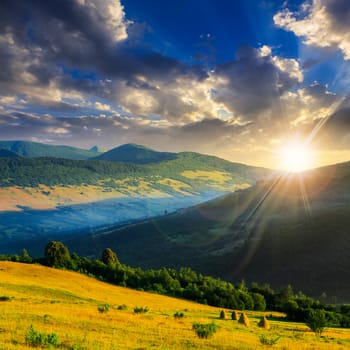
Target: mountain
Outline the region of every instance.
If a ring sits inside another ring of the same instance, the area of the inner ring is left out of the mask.
[[[14,152],[10,151],[6,149],[0,149],[0,158],[15,158],[20,156]]]
[[[255,184],[257,180],[268,177],[272,172],[271,170],[234,163],[215,157],[187,152],[174,154],[175,159],[142,164],[137,164],[96,160],[75,160],[49,157],[33,158],[0,158],[0,238],[2,251],[15,252],[24,247],[34,247],[35,251],[42,250],[42,245],[50,238],[60,239],[70,233],[78,234],[82,230],[124,223],[173,212],[179,209],[191,206],[223,194]]]
[[[291,283],[296,291],[300,290],[316,297],[325,292],[329,297],[337,296],[339,300],[350,301],[350,238],[349,234],[350,220],[350,162],[308,171],[301,174],[288,174],[270,181],[261,181],[256,185],[193,207],[150,220],[114,228],[110,227],[76,239],[66,240],[69,248],[81,255],[96,256],[100,250],[107,246],[115,250],[122,261],[127,264],[150,268],[191,266],[196,271],[234,281],[244,278],[248,282],[270,283],[274,287],[278,288]]]
[[[94,158],[97,160],[99,160],[125,162],[137,164],[143,164],[154,163],[168,160],[172,160],[177,158],[177,153],[161,152],[155,151],[140,145],[132,144],[124,144],[124,145],[114,148]]]
[[[99,153],[94,151],[86,150],[78,148],[67,146],[48,145],[41,143],[25,141],[0,141],[0,149],[4,149],[15,153],[20,156],[29,158],[33,157],[51,157],[71,159],[82,159],[80,160],[96,157]]]

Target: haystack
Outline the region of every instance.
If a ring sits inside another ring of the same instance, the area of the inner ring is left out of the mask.
[[[233,311],[231,315],[231,319],[237,321],[239,319],[238,314],[238,312],[237,311]]]
[[[248,317],[247,316],[245,313],[241,313],[240,317],[238,322],[246,326],[247,327],[249,327],[250,326]]]
[[[224,310],[221,310],[220,315],[220,319],[226,319],[226,314]]]
[[[267,320],[265,316],[263,316],[260,321],[259,320],[258,326],[263,328],[266,329],[270,329],[270,325],[268,320]]]

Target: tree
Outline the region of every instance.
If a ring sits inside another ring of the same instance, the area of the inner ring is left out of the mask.
[[[119,264],[119,261],[117,257],[116,253],[109,248],[105,248],[103,252],[102,251],[101,259],[104,264],[109,265],[114,265]]]
[[[48,266],[55,267],[68,267],[68,266],[70,262],[71,261],[70,256],[68,249],[62,242],[52,241],[47,244],[47,245],[45,249],[45,258],[48,265]]]
[[[265,299],[263,295],[259,293],[251,293],[252,299],[253,297],[254,305],[254,310],[263,311],[265,311],[266,307],[266,303]]]
[[[29,255],[27,250],[26,249],[22,249],[21,256],[20,255],[20,260],[21,262],[30,263],[32,262],[32,258]]]
[[[313,310],[310,310],[309,315],[306,321],[306,325],[317,335],[321,335],[328,323],[325,311],[321,309],[317,309]]]

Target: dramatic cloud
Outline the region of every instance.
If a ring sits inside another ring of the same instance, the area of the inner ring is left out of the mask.
[[[268,109],[278,108],[279,100],[284,93],[303,80],[303,75],[298,62],[293,59],[285,59],[273,56],[269,47],[265,46],[260,49],[255,49],[246,47],[240,50],[237,55],[237,60],[226,63],[217,67],[216,72],[218,77],[217,84],[215,88],[215,100],[222,102],[233,111],[240,116],[247,118],[258,118],[259,114]]]
[[[108,148],[127,142],[135,142],[159,149],[173,151],[190,150],[218,155],[237,161],[268,165],[266,154],[273,153],[274,149],[292,134],[308,135],[319,124],[325,125],[317,137],[333,144],[340,142],[339,148],[345,149],[350,136],[343,130],[347,126],[348,106],[343,104],[347,94],[334,93],[327,85],[316,82],[310,84],[305,75],[310,67],[319,63],[308,61],[302,66],[298,58],[282,57],[279,48],[262,45],[240,47],[235,56],[222,63],[211,63],[206,60],[182,60],[167,56],[135,39],[139,27],[128,20],[120,0],[52,0],[48,1],[30,0],[2,0],[0,6],[0,139],[23,139],[36,141],[67,144],[89,148],[96,144]],[[304,37],[307,44],[341,48],[345,57],[349,57],[348,6],[346,1],[315,0],[310,6],[303,5],[300,13],[291,13],[287,8],[273,17],[277,25]],[[348,68],[344,67],[340,81],[348,81]],[[325,137],[327,129],[333,135]]]
[[[346,0],[314,0],[311,4],[306,2],[302,6],[299,12],[293,13],[287,8],[278,13],[274,17],[274,21],[277,26],[293,32],[298,36],[305,37],[305,44],[321,47],[327,47],[340,49],[343,53],[346,59],[350,59],[350,33],[349,29],[350,17],[350,1]]]

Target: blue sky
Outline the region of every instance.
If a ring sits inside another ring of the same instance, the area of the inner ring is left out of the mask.
[[[2,0],[0,8],[0,140],[28,140],[56,144],[64,144],[87,148],[97,145],[107,148],[131,142],[166,151],[195,151],[216,155],[233,161],[279,168],[281,150],[289,143],[307,143],[315,155],[311,166],[350,160],[350,101],[349,97],[350,75],[350,2],[346,0],[273,1],[191,0],[164,1],[156,0],[75,0],[42,2],[35,0]]]

